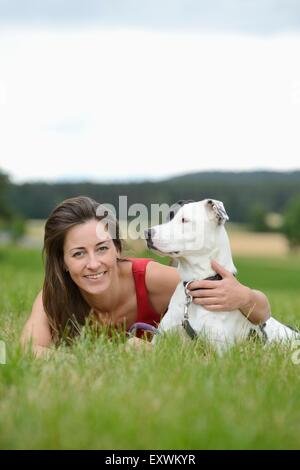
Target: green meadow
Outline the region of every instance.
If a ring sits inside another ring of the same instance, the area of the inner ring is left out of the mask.
[[[22,352],[19,345],[20,332],[30,312],[32,302],[42,285],[43,269],[40,251],[2,246],[0,253],[0,339],[6,343],[6,364],[0,364],[0,449],[300,449],[299,423],[300,419],[300,344],[284,348],[275,345],[267,347],[252,340],[237,346],[222,357],[217,357],[202,340],[183,343],[177,336],[170,336],[161,339],[153,351],[125,350],[124,337],[109,339],[104,335],[97,336],[87,328],[71,347],[60,346],[49,359],[36,359],[29,353]],[[254,288],[261,289],[268,295],[274,316],[283,322],[300,326],[300,257],[283,258],[235,258],[240,281]]]

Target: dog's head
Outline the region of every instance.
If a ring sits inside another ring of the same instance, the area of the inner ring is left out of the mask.
[[[215,247],[216,234],[228,219],[223,203],[219,201],[211,199],[207,199],[198,202],[182,201],[175,204],[171,207],[168,219],[166,223],[152,227],[146,233],[147,243],[148,247],[161,253],[167,254],[172,257],[177,257],[195,253],[206,253]]]

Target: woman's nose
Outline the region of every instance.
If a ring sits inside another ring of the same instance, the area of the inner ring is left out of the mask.
[[[100,263],[99,259],[94,255],[96,254],[92,254],[88,256],[87,268],[95,270],[96,269],[99,267]]]

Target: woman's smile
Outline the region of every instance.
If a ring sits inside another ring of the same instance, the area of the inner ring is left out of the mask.
[[[96,281],[104,277],[105,274],[107,274],[107,271],[104,271],[100,272],[92,274],[84,275],[83,277],[87,279],[92,281]]]

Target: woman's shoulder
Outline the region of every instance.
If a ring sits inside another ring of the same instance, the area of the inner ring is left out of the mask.
[[[171,291],[175,289],[180,280],[180,278],[177,269],[171,266],[164,265],[157,261],[151,258],[124,258],[124,260],[131,261],[132,267],[132,271],[136,273],[141,275],[142,273],[145,280],[145,284],[148,292],[153,294],[160,293],[164,289]]]
[[[156,262],[154,259],[150,258],[141,258],[125,257],[127,258],[122,258],[122,261],[130,261],[130,263],[134,272],[138,271],[142,271],[145,272],[148,266],[148,264],[153,263],[151,262],[156,263]]]
[[[157,312],[161,315],[165,313],[168,307],[171,298],[176,289],[177,286],[180,281],[180,278],[177,270],[173,267],[164,265],[157,262],[148,262],[145,278],[146,287],[149,294],[149,299],[155,310]]]
[[[175,290],[176,287],[180,280],[178,272],[175,267],[164,265],[154,260],[150,260],[147,265],[146,271],[145,278],[147,289],[150,293],[155,293],[159,292],[163,289],[171,290]]]

